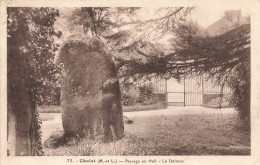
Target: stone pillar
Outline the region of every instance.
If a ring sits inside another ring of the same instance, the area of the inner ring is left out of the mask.
[[[76,36],[74,36],[69,38],[67,42],[65,42],[61,48],[58,62],[63,63],[64,69],[62,74],[61,93],[62,121],[64,130],[66,134],[95,137],[99,135],[103,135],[105,140],[122,137],[124,128],[119,83],[117,79],[117,72],[113,63],[105,49],[104,45],[98,39]]]

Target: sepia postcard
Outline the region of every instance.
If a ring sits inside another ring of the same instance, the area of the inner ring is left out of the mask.
[[[259,56],[260,22],[260,0],[241,1],[169,0],[154,1],[144,0],[78,0],[74,1],[68,0],[0,0],[1,37],[0,54],[1,79],[0,84],[1,127],[0,132],[0,164],[11,165],[31,164],[36,165],[54,164],[69,165],[93,165],[100,164],[129,165],[214,164],[255,165],[260,164],[260,60]]]

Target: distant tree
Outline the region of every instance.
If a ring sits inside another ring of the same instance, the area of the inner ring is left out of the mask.
[[[58,90],[57,92],[56,84],[59,77],[59,69],[54,63],[54,53],[57,49],[58,45],[54,44],[53,35],[60,36],[61,33],[55,33],[53,26],[56,18],[59,14],[58,10],[51,8],[16,8],[12,7],[7,9],[8,18],[7,27],[8,32],[7,45],[7,72],[8,86],[7,90],[8,94],[8,140],[16,140],[9,143],[14,145],[9,147],[9,155],[42,155],[40,124],[39,116],[36,111],[36,107],[43,104],[52,104],[55,96],[57,99]]]
[[[136,60],[145,61],[151,57],[158,56],[163,56],[165,49],[164,50],[165,45],[154,42],[164,37],[164,35],[169,33],[173,34],[181,23],[185,22],[185,20],[192,8],[179,7],[165,8],[160,8],[154,9],[154,13],[153,17],[147,18],[140,17],[140,13],[149,9],[144,8],[126,8],[122,7],[118,8],[96,8],[90,7],[86,8],[84,7],[79,9],[75,9],[69,17],[68,15],[68,22],[72,22],[70,26],[82,25],[81,26],[85,35],[91,35],[97,37],[104,42],[107,48],[111,52],[111,57],[114,61],[119,72],[119,77],[123,78],[125,82],[129,77],[124,74],[127,69],[123,64]],[[127,74],[131,72],[135,73],[136,68],[132,68]]]
[[[163,35],[169,31],[174,31],[180,22],[183,22],[188,14],[192,8],[177,7],[167,8],[161,8],[153,9],[154,16],[150,18],[146,18],[139,13],[150,11],[146,8],[124,7],[117,8],[91,7],[83,7],[81,8],[77,8],[72,11],[71,14],[66,16],[68,21],[66,21],[69,27],[74,27],[80,32],[79,28],[84,29],[82,30],[85,35],[89,35],[97,37],[104,42],[109,50],[113,52],[113,57],[115,58],[119,57],[126,58],[130,57],[134,59],[136,55],[143,56],[137,50],[142,47],[144,47],[145,43],[153,41],[155,36],[159,39]],[[153,35],[156,33],[158,35]]]
[[[232,89],[231,103],[239,113],[240,117],[244,123],[245,126],[250,126],[250,56],[250,44],[251,40],[250,35],[250,24],[238,25],[231,30],[223,34],[216,36],[208,36],[190,35],[190,32],[182,32],[186,29],[184,26],[179,34],[176,46],[177,44],[176,52],[172,54],[179,59],[177,60],[182,62],[182,64],[177,66],[177,70],[184,75],[189,74],[200,74],[207,73],[210,78],[214,78],[222,87],[226,83]],[[185,69],[181,68],[186,65]]]
[[[226,82],[230,86],[233,92],[231,101],[238,111],[241,118],[246,123],[250,123],[250,24],[246,24],[242,25],[239,25],[233,29],[223,34],[216,36],[207,36],[199,34],[197,30],[186,25],[180,25],[176,33],[176,37],[173,44],[175,48],[173,52],[160,57],[156,56],[150,56],[146,55],[146,61],[133,59],[129,60],[121,60],[124,69],[123,76],[129,76],[144,77],[148,75],[155,75],[162,76],[167,78],[172,77],[179,79],[188,75],[201,75],[205,73],[216,80],[218,84],[223,86]]]

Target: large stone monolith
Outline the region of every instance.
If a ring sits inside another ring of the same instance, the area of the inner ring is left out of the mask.
[[[119,83],[117,79],[117,72],[113,63],[105,49],[105,47],[103,43],[97,39],[77,36],[72,36],[65,42],[61,48],[59,56],[59,62],[63,64],[64,68],[62,75],[61,92],[62,120],[64,130],[66,134],[83,136],[86,135],[93,138],[99,135],[103,135],[105,140],[113,139],[122,137],[124,129],[122,111]]]

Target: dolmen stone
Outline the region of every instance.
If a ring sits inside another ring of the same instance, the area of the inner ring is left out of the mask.
[[[105,141],[112,139],[117,139],[123,137],[124,127],[119,82],[117,76],[117,71],[111,58],[103,43],[99,39],[76,35],[68,38],[68,39],[62,46],[59,53],[58,62],[62,64],[63,68],[61,82],[61,95],[62,117],[62,122],[65,133],[80,136],[87,136],[91,138],[94,138],[98,136],[103,136]]]

